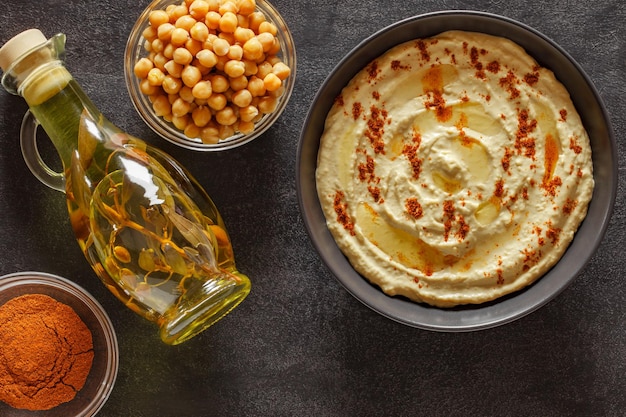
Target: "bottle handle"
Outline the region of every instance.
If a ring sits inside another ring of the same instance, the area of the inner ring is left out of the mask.
[[[37,129],[40,124],[34,115],[28,110],[23,119],[20,132],[20,140],[21,150],[26,164],[34,176],[47,186],[58,191],[65,192],[65,179],[64,175],[53,170],[45,163],[41,157],[37,147]]]

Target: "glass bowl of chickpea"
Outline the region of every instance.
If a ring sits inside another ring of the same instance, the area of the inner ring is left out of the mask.
[[[295,84],[296,54],[292,36],[284,20],[275,8],[265,0],[154,0],[139,17],[128,38],[125,53],[125,80],[133,105],[150,128],[167,140],[184,148],[201,151],[218,151],[231,149],[252,141],[271,127],[285,109]]]

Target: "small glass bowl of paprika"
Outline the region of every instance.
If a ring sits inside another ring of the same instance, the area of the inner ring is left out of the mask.
[[[118,372],[119,356],[117,340],[111,321],[101,305],[80,286],[62,277],[40,272],[20,272],[0,277],[0,415],[61,417],[72,416],[93,416],[101,409],[111,393]]]

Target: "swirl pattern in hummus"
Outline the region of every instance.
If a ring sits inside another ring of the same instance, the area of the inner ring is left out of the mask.
[[[388,51],[357,74],[344,89],[329,112],[320,145],[316,175],[318,194],[331,234],[356,270],[389,295],[403,295],[413,300],[443,307],[487,302],[525,287],[548,271],[561,257],[586,214],[594,186],[589,138],[567,92],[550,71],[540,67],[521,47],[506,39],[477,33],[450,31],[432,38],[407,42]]]

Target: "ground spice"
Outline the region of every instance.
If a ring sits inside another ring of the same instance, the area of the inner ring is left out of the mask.
[[[92,336],[89,329],[72,308],[46,295],[40,294],[27,294],[10,300],[0,307],[0,400],[15,408],[34,410],[48,410],[73,399],[78,391],[83,387],[90,370],[94,356]]]

